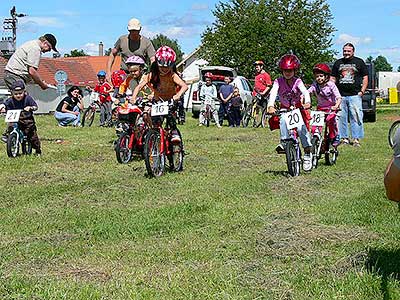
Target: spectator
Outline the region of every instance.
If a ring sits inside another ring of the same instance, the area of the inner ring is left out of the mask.
[[[218,93],[219,93],[220,99],[220,104],[218,114],[219,119],[219,123],[222,127],[223,121],[225,117],[228,113],[229,103],[229,101],[233,95],[233,93],[234,87],[230,84],[231,80],[229,76],[225,76],[224,79],[224,84],[220,86]],[[229,119],[228,118],[229,126],[234,125],[230,123]]]
[[[134,18],[128,22],[127,28],[130,34],[120,36],[114,45],[114,47],[111,51],[107,64],[107,81],[111,82],[112,67],[115,59],[115,55],[121,55],[121,63],[120,68],[128,74],[128,68],[125,62],[128,58],[135,55],[140,57],[146,61],[149,59],[151,63],[155,61],[155,50],[153,45],[151,41],[147,38],[140,35],[140,32],[142,27],[140,21]]]
[[[80,127],[80,111],[83,110],[82,96],[82,92],[78,86],[72,86],[67,92],[67,96],[59,103],[57,107],[54,115],[59,124],[60,127],[66,127],[69,123],[76,127]]]
[[[106,72],[102,70],[97,73],[98,82],[95,87],[94,90],[95,92],[99,93],[100,103],[100,125],[101,127],[105,126],[109,126],[111,124],[112,112],[112,100],[110,94],[111,90],[112,92],[112,87],[109,83],[105,81],[106,73]]]
[[[236,86],[234,89],[233,95],[231,99],[229,110],[229,116],[231,124],[230,127],[240,127],[241,117],[241,108],[243,105],[243,101],[241,97],[240,96],[239,90]]]
[[[352,43],[346,43],[343,48],[343,57],[335,62],[332,71],[331,79],[337,84],[339,91],[342,96],[341,112],[339,122],[339,133],[342,144],[350,144],[348,129],[348,119],[350,116],[350,121],[351,135],[353,139],[353,146],[360,147],[360,139],[364,137],[362,101],[362,97],[367,89],[368,83],[368,70],[365,62],[361,59],[354,56],[355,48]]]
[[[395,201],[400,202],[400,129],[398,129],[395,135],[393,148],[394,152],[394,156],[389,163],[385,172],[384,181],[385,186],[386,190],[386,194],[389,199]]]
[[[45,34],[38,39],[26,42],[20,46],[10,58],[5,68],[4,80],[8,88],[11,89],[11,85],[18,80],[22,80],[25,84],[32,81],[39,85],[43,90],[49,87],[47,83],[42,80],[37,70],[40,62],[41,54],[52,50],[58,52],[56,48],[57,39],[51,34]]]

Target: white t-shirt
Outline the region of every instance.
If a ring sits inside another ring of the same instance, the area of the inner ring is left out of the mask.
[[[24,78],[27,82],[31,80],[31,76],[29,74],[29,67],[33,67],[37,69],[38,68],[42,52],[41,53],[40,43],[42,43],[38,40],[33,40],[25,43],[19,47],[9,60],[5,68],[8,71],[12,73],[20,76]]]

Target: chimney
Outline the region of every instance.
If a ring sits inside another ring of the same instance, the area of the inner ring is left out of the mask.
[[[104,54],[104,46],[102,42],[100,42],[99,45],[99,56],[103,56]]]

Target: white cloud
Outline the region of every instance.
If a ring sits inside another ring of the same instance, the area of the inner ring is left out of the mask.
[[[84,52],[92,56],[97,56],[99,53],[99,45],[95,43],[87,43],[80,49],[84,50]]]
[[[191,9],[197,11],[208,10],[209,8],[207,4],[199,3],[196,3],[192,4],[192,5]]]
[[[366,44],[368,44],[372,42],[372,38],[370,37],[355,37],[348,34],[340,34],[337,40],[336,39],[336,44],[337,44],[341,45],[349,42],[355,45]]]
[[[175,39],[181,37],[187,37],[192,35],[194,31],[189,28],[181,27],[171,27],[165,30],[165,35],[169,37],[169,38],[173,38]]]
[[[28,17],[21,18],[20,17],[19,22],[21,25],[28,24],[34,24],[38,26],[53,27],[62,27],[65,25],[56,18],[52,17],[32,17],[26,16]]]

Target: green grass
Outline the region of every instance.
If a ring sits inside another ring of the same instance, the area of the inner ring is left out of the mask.
[[[133,161],[126,165],[118,164],[113,150],[114,130],[105,128],[59,128],[51,116],[36,116],[44,155],[8,159],[4,143],[0,150],[1,193],[0,198],[0,299],[243,299],[400,299],[400,214],[396,204],[386,200],[383,184],[383,173],[391,155],[387,142],[387,131],[397,112],[383,111],[378,116],[378,122],[365,124],[366,135],[361,148],[341,147],[337,165],[329,167],[322,164],[312,172],[293,179],[287,176],[284,156],[275,154],[274,149],[279,138],[279,132],[253,128],[198,128],[196,120],[190,119],[181,129],[184,138],[186,153],[183,173],[168,173],[163,177],[150,179],[145,176],[144,161]]]

